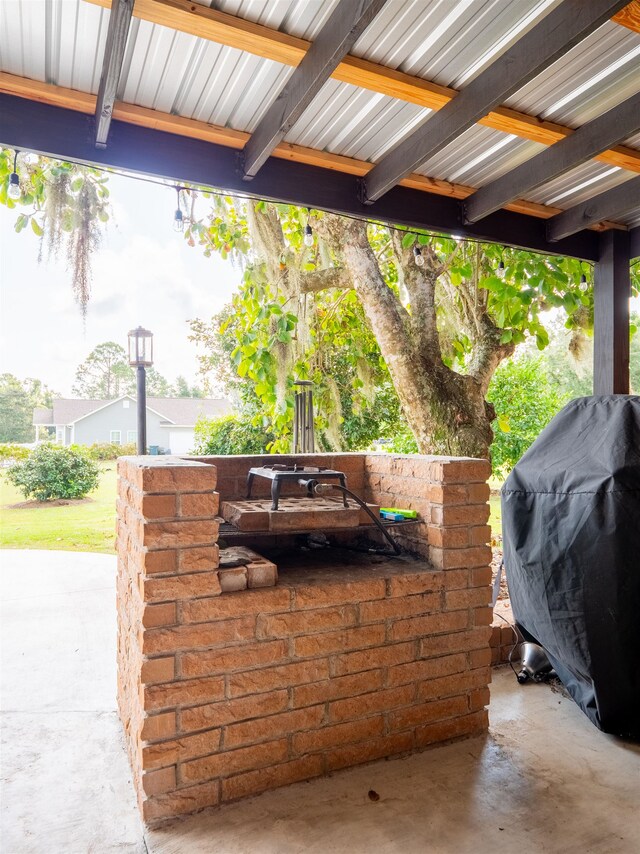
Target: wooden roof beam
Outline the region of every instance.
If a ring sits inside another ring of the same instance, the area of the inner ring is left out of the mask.
[[[111,8],[101,75],[96,107],[96,133],[95,142],[98,147],[106,147],[119,80],[123,64],[125,49],[133,12],[134,0],[113,0]]]
[[[242,157],[245,180],[251,180],[274,150],[298,120],[336,68],[388,0],[340,0],[333,12],[274,102],[270,106],[244,147]]]
[[[185,0],[135,0],[134,17],[292,66],[297,66],[310,46],[310,42],[262,25]],[[348,56],[337,66],[331,78],[433,110],[440,110],[458,94],[456,90],[353,56]],[[573,132],[570,128],[501,106],[479,119],[478,124],[550,146]],[[617,146],[598,155],[596,160],[640,173],[640,151],[623,146]],[[84,0],[108,9],[112,0]]]
[[[576,233],[594,224],[606,219],[614,219],[640,208],[640,175],[615,187],[570,208],[550,219],[547,225],[547,237],[550,242],[554,242]]]
[[[242,149],[249,138],[248,133],[170,114],[128,103],[116,101],[113,110],[113,118],[129,124],[208,142],[238,150]],[[24,78],[0,71],[0,92],[90,115],[95,112],[96,98],[91,94]],[[364,176],[372,167],[371,163],[353,158],[290,143],[281,142],[274,150],[273,157],[345,173],[358,177]],[[465,199],[474,192],[476,188],[414,173],[403,180],[401,186],[456,199]],[[563,209],[518,199],[505,206],[507,210],[547,220]],[[594,226],[595,231],[621,227],[614,223],[607,222]]]
[[[469,197],[464,204],[465,218],[467,222],[476,222],[513,200],[580,165],[610,146],[640,130],[640,91],[630,98],[577,130],[571,135],[488,184],[482,187]]]
[[[453,100],[420,126],[380,161],[371,171],[363,182],[363,201],[370,204],[376,201],[408,174],[419,169],[424,163],[458,138],[481,118],[532,80],[593,32],[625,4],[624,0],[592,0],[587,4],[579,0],[564,0],[466,86]]]

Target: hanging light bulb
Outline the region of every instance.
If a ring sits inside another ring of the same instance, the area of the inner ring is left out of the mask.
[[[303,239],[305,246],[310,247],[314,246],[314,240],[313,229],[309,223],[307,223],[304,230],[304,237]]]
[[[8,197],[13,200],[17,200],[21,197],[20,180],[17,170],[17,160],[19,151],[16,149],[14,159],[14,167],[13,171],[10,175],[8,193]]]
[[[177,207],[174,214],[174,221],[173,225],[174,231],[179,232],[183,232],[184,228],[184,220],[182,212],[180,206],[180,195],[181,187],[175,187],[177,195]]]
[[[497,276],[500,278],[504,278],[505,274],[505,265],[503,260],[500,260],[500,261],[497,268]]]
[[[424,258],[418,245],[414,245],[413,250],[415,264],[419,267],[424,266]]]

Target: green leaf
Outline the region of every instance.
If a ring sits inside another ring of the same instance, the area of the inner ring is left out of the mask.
[[[414,244],[416,238],[415,234],[411,232],[407,232],[403,237],[401,242],[402,248],[406,249],[410,247]]]
[[[32,217],[31,220],[31,226],[34,233],[39,237],[43,235],[43,230],[39,224],[37,223],[36,219]]]
[[[503,333],[500,339],[500,343],[509,343],[512,339],[513,335],[513,331],[510,329],[506,329]]]
[[[510,433],[511,431],[509,420],[507,416],[502,415],[497,417],[498,426],[503,433]]]

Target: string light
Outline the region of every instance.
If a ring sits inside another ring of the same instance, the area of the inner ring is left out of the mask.
[[[7,194],[10,199],[17,200],[21,197],[20,180],[17,170],[17,160],[19,152],[16,148],[14,159],[14,167],[13,171],[10,175],[8,192]]]
[[[505,269],[505,265],[503,260],[500,260],[500,261],[497,268],[497,276],[500,278],[504,278],[506,270]]]
[[[177,198],[177,207],[175,211],[174,218],[174,222],[173,226],[175,232],[183,232],[184,228],[184,220],[182,212],[180,208],[180,195],[181,187],[177,186],[176,188]]]
[[[313,230],[308,220],[304,230],[304,237],[303,239],[304,245],[310,248],[314,246],[314,239]],[[310,214],[309,209],[307,209],[308,218]]]
[[[422,255],[421,249],[416,245],[414,245],[413,250],[415,264],[419,267],[424,266],[424,258]]]

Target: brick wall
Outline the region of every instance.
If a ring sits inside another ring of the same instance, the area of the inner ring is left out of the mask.
[[[364,492],[369,500],[418,510],[425,521],[406,529],[405,544],[430,559],[340,566],[322,563],[310,569],[281,566],[277,588],[221,594],[217,570],[217,499],[244,497],[246,469],[261,462],[255,458],[124,458],[119,462],[118,551],[118,699],[141,809],[146,822],[154,822],[381,757],[399,754],[486,730],[490,674],[490,581],[487,517],[486,462],[470,460],[379,455],[318,455],[304,459],[347,471],[351,489]],[[269,486],[256,481],[256,496]]]

